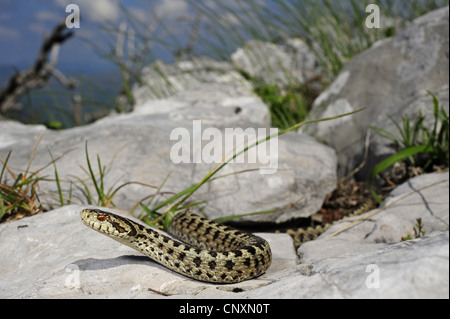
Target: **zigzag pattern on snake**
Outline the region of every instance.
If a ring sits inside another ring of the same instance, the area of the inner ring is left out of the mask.
[[[145,227],[127,218],[114,214],[96,209],[84,209],[81,213],[82,220],[89,227],[141,252],[153,260],[176,272],[197,280],[216,283],[233,283],[258,277],[266,271],[271,263],[272,256],[269,244],[263,239],[255,235],[239,231],[231,227],[219,224],[186,211],[176,214],[169,225],[168,232],[183,241],[183,243],[167,236],[153,229]]]
[[[84,209],[81,214],[82,220],[87,226],[143,253],[153,260],[178,273],[197,280],[216,283],[233,283],[255,278],[263,274],[271,264],[272,256],[269,244],[263,239],[250,233],[242,232],[231,227],[219,224],[196,215],[188,211],[179,212],[173,218],[167,231],[185,243],[183,243],[167,236],[153,229],[146,227],[127,218],[111,213],[96,209]],[[286,232],[294,238],[295,248],[308,240],[313,240],[329,228],[333,223],[305,228],[291,229]],[[369,200],[351,215],[359,215],[373,207],[374,202]]]
[[[290,228],[284,231],[276,230],[275,233],[285,233],[289,235],[293,238],[294,242],[294,246],[296,249],[304,243],[309,241],[314,240],[336,223],[340,221],[336,219],[336,221],[315,226],[306,227]],[[355,210],[350,214],[344,217],[351,217],[360,215],[376,207],[376,203],[373,199],[369,199],[364,202],[359,208]]]

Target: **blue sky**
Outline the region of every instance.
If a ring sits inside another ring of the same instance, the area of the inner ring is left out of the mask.
[[[83,98],[83,112],[87,113],[103,108],[113,108],[115,104],[114,99],[122,85],[122,78],[117,64],[109,61],[114,55],[120,26],[126,35],[121,46],[125,60],[132,71],[139,72],[146,65],[158,59],[168,62],[173,62],[175,53],[180,53],[176,58],[189,58],[189,54],[226,58],[242,43],[245,37],[240,37],[238,42],[227,36],[232,33],[228,27],[239,27],[241,23],[235,16],[226,13],[225,7],[230,8],[238,14],[255,11],[255,6],[266,8],[266,4],[273,0],[254,0],[250,1],[232,0],[0,0],[0,89],[15,70],[23,71],[33,66],[45,36],[50,34],[54,28],[71,13],[65,11],[68,4],[77,4],[80,10],[81,18],[80,28],[73,30],[75,35],[67,40],[60,46],[56,68],[69,78],[77,78],[80,84],[73,90],[67,90],[53,77],[47,86],[38,90],[32,90],[30,95],[22,96],[20,101],[26,106],[16,117],[28,123],[41,123],[51,121],[61,121],[67,127],[74,126],[74,119],[71,115],[73,94],[81,94]],[[226,34],[222,37],[213,30],[217,25],[218,18],[227,25],[221,29]],[[200,18],[199,11],[207,10],[208,13]],[[135,59],[130,58],[129,51],[137,53]],[[212,51],[208,41],[215,41]]]
[[[223,18],[228,19],[227,23],[239,25],[240,23],[235,16],[228,15],[222,11],[224,5],[234,7],[240,10],[247,10],[247,14],[254,12],[255,5],[271,11],[276,0],[254,0],[250,1],[234,0],[0,0],[0,78],[5,70],[4,66],[14,66],[21,69],[31,66],[34,62],[41,45],[44,34],[48,34],[68,13],[64,12],[69,3],[77,4],[80,8],[82,19],[80,28],[75,30],[75,37],[68,40],[61,46],[60,50],[58,67],[62,69],[75,70],[79,71],[113,69],[115,66],[104,58],[98,56],[95,49],[87,41],[93,43],[107,53],[111,52],[116,41],[117,31],[114,36],[109,36],[104,30],[105,26],[117,28],[126,21],[128,30],[132,29],[130,24],[135,23],[143,34],[155,40],[173,40],[182,46],[189,42],[195,24],[196,14],[190,3],[200,3],[203,8],[209,8]],[[203,36],[215,40],[217,45],[215,49],[227,49],[229,54],[233,49],[233,43],[223,43],[224,40],[232,40],[232,36],[224,33],[222,38],[213,32],[209,26],[202,25]],[[163,48],[161,44],[151,43],[153,56],[149,56],[151,60],[158,58],[171,62],[171,52]],[[153,41],[136,41],[137,45]],[[123,7],[130,15],[124,14]],[[293,1],[298,4],[299,0]]]
[[[119,26],[125,19],[119,4],[124,6],[133,16],[136,20],[140,20],[145,25],[151,26],[150,19],[152,10],[157,13],[159,17],[165,21],[169,27],[184,17],[188,17],[191,11],[186,0],[155,1],[131,0],[124,0],[120,1],[114,0],[0,0],[0,66],[11,65],[20,68],[28,67],[33,64],[41,45],[44,34],[49,34],[56,24],[69,14],[65,12],[67,4],[71,3],[79,5],[82,18],[80,29],[75,29],[75,37],[68,40],[61,47],[59,57],[58,67],[73,69],[94,69],[99,70],[113,67],[113,65],[97,55],[93,47],[82,39],[92,41],[106,51],[114,41],[111,37],[108,45],[106,33],[101,30],[101,26]],[[160,57],[164,58],[164,52],[160,52]]]

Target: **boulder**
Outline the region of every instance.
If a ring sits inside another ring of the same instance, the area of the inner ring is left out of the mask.
[[[137,108],[151,100],[167,98],[182,92],[197,90],[207,85],[214,85],[214,84],[246,94],[250,93],[252,89],[250,83],[245,80],[240,73],[235,70],[233,66],[229,63],[221,61],[216,61],[206,57],[198,57],[191,60],[178,61],[172,64],[165,63],[159,60],[143,68],[141,72],[141,83],[133,84],[132,93]]]
[[[363,215],[364,219],[353,224],[362,217],[356,216],[342,220],[330,228],[316,240],[303,244],[298,251],[302,263],[312,265],[312,273],[320,276],[323,281],[333,283],[337,294],[329,297],[384,298],[449,298],[449,232],[449,200],[448,196],[449,174],[445,172],[418,176],[399,186],[385,199],[380,209],[373,210]],[[350,225],[352,226],[334,236],[332,235]],[[418,220],[420,217],[422,226],[419,231]]]
[[[163,91],[166,97],[153,96],[150,87],[136,87],[134,92],[139,102],[132,113],[111,115],[92,124],[57,132],[40,125],[25,125],[10,121],[0,121],[0,158],[5,159],[11,150],[8,166],[15,174],[24,173],[32,159],[29,171],[46,178],[38,183],[39,198],[50,208],[58,206],[57,187],[51,157],[55,158],[65,202],[72,204],[27,218],[0,224],[0,298],[94,298],[105,297],[130,298],[449,298],[449,172],[418,176],[397,187],[378,209],[339,221],[317,239],[302,245],[296,253],[291,237],[284,234],[258,234],[268,240],[273,252],[273,263],[265,274],[253,280],[231,285],[217,285],[198,282],[173,273],[134,250],[87,228],[80,220],[80,212],[88,203],[88,192],[93,195],[92,204],[98,204],[94,186],[88,174],[86,146],[97,182],[109,193],[123,184],[112,200],[119,210],[129,210],[139,202],[157,194],[154,204],[201,181],[217,164],[212,159],[211,149],[218,150],[219,158],[238,146],[226,138],[255,138],[259,130],[269,133],[270,119],[267,107],[251,91],[251,86],[229,65],[202,60],[199,65],[180,61],[174,67],[158,64],[148,71],[148,82],[161,66],[165,68],[170,82],[156,80],[151,85]],[[398,120],[404,115],[415,116],[417,109],[431,105],[431,97],[423,90],[428,89],[435,93],[448,112],[448,6],[419,18],[393,38],[381,41],[349,63],[333,83],[316,101],[312,117],[326,117],[344,113],[366,106],[366,110],[354,116],[316,124],[305,131],[325,141],[338,151],[340,176],[357,166],[368,125],[389,129],[386,112]],[[210,219],[238,214],[278,209],[276,213],[245,217],[245,221],[278,223],[315,213],[336,184],[337,157],[334,150],[317,142],[311,136],[290,132],[268,142],[258,151],[271,153],[269,162],[260,160],[253,163],[249,153],[228,165],[214,177],[220,177],[200,188],[191,200],[205,203],[200,208]],[[371,146],[367,171],[391,151],[384,140]],[[36,140],[43,134],[42,139],[34,151]],[[197,81],[200,74],[206,81]],[[105,177],[100,181],[100,169]],[[219,65],[224,72],[216,72]]]
[[[392,122],[386,116],[390,115],[399,122],[404,115],[410,116],[411,124],[417,117],[420,108],[429,122],[433,120],[432,112],[433,108],[432,98],[425,92],[428,90],[435,94],[448,113],[449,109],[448,99],[449,71],[449,7],[447,6],[416,19],[392,38],[380,40],[370,48],[352,59],[343,69],[331,85],[317,97],[309,117],[314,118],[329,117],[363,108],[366,108],[360,113],[333,121],[316,123],[302,128],[299,132],[310,134],[330,145],[338,153],[338,176],[344,176],[361,163],[364,154],[365,138],[370,126],[381,128],[399,136]],[[371,131],[371,143],[366,166],[359,173],[361,178],[367,178],[374,166],[386,157],[394,153],[389,140],[381,138]]]
[[[291,238],[284,234],[261,234],[273,248],[274,260],[269,271],[257,279],[243,283],[224,286],[198,282],[173,272],[151,260],[137,251],[90,229],[81,222],[80,211],[87,206],[70,205],[45,213],[0,225],[0,257],[0,298],[157,298],[170,295],[184,295],[195,296],[206,290],[216,290],[218,286],[224,294],[230,293],[235,287],[248,290],[267,285],[277,279],[278,274],[297,263],[297,259]]]
[[[337,261],[331,266],[320,271],[315,270],[314,264],[302,265],[290,269],[291,275],[280,279],[267,287],[262,287],[241,295],[250,298],[269,298],[348,299],[360,299],[364,298],[383,299],[449,299],[448,281],[449,261],[449,233],[447,232],[437,233],[407,242],[390,245],[386,247],[373,247],[369,250],[360,252],[355,256],[344,256],[336,257]],[[336,246],[331,245],[326,247],[330,253]],[[309,269],[309,275],[302,274],[303,269]]]
[[[104,168],[104,189],[111,192],[122,184],[134,182],[118,190],[112,202],[121,209],[129,210],[140,201],[156,193],[158,187],[164,184],[161,192],[172,194],[198,183],[235,147],[239,150],[244,147],[238,140],[247,138],[254,141],[274,132],[269,129],[270,119],[267,107],[258,97],[234,84],[204,83],[185,90],[165,99],[149,100],[127,114],[113,114],[89,125],[60,131],[51,131],[42,126],[25,125],[10,121],[0,122],[0,157],[4,159],[12,151],[8,164],[16,173],[25,172],[39,133],[44,133],[33,159],[30,172],[39,171],[39,176],[46,176],[49,180],[39,181],[40,199],[57,208],[59,200],[54,170],[49,152],[56,158],[60,157],[55,163],[61,183],[62,190],[67,202],[78,204],[98,203],[95,188],[89,176],[85,149],[86,143],[92,168],[100,185],[98,158]],[[264,144],[269,146],[252,149],[226,166],[216,176],[227,175],[203,186],[190,201],[205,201],[204,212],[210,219],[280,208],[293,203],[298,204],[287,213],[264,214],[245,218],[245,220],[283,222],[295,217],[306,217],[317,212],[327,194],[336,187],[336,160],[333,150],[317,142],[313,138],[289,132]],[[207,160],[211,152],[207,147],[213,145],[215,158]],[[85,184],[94,199],[89,203]],[[160,195],[153,203],[163,199]]]
[[[449,172],[419,176],[398,187],[383,203],[385,210],[368,212],[368,218],[334,236],[334,232],[340,230],[358,217],[347,218],[335,225],[316,240],[303,244],[298,250],[299,260],[295,252],[292,239],[286,234],[257,233],[269,242],[273,255],[272,265],[265,274],[255,279],[228,285],[217,285],[195,281],[166,269],[133,249],[88,228],[81,222],[80,211],[87,206],[71,205],[23,219],[0,224],[0,298],[244,298],[435,298],[449,298],[449,203],[448,198]],[[418,217],[422,218],[424,234],[416,239],[414,229]],[[409,234],[413,239],[401,241]]]
[[[231,56],[231,60],[233,64],[237,69],[245,72],[256,80],[268,85],[276,85],[282,88],[292,85],[305,84],[311,81],[315,78],[320,77],[322,73],[318,61],[312,52],[304,42],[298,38],[292,38],[287,40],[285,44],[281,45],[257,40],[248,41],[243,47],[237,49]]]

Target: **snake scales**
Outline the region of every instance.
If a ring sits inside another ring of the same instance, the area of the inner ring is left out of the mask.
[[[150,228],[145,227],[127,218],[114,214],[96,209],[84,209],[81,213],[82,220],[89,227],[141,252],[153,260],[176,272],[197,280],[216,283],[233,283],[254,278],[263,274],[270,265],[272,257],[269,244],[263,239],[252,234],[242,232],[230,227],[216,223],[186,211],[176,214],[169,225],[168,232],[186,243],[180,242]]]
[[[150,228],[145,227],[127,218],[111,213],[95,209],[84,209],[81,213],[82,220],[87,226],[143,253],[153,260],[176,272],[197,280],[216,283],[233,283],[258,277],[268,269],[271,263],[272,256],[269,244],[264,239],[249,233],[239,231],[231,227],[219,224],[186,211],[176,214],[169,225],[168,232],[185,243],[180,242]],[[333,223],[312,227],[291,229],[286,232],[293,237],[296,248],[305,241],[313,240],[330,227]],[[369,200],[351,215],[358,215],[373,207],[374,202]]]

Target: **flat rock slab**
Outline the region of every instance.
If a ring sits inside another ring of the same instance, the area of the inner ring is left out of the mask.
[[[320,270],[311,264],[308,276],[301,272],[309,267],[305,264],[301,269],[298,265],[297,275],[283,278],[269,286],[263,287],[248,292],[244,295],[249,298],[340,298],[400,298],[404,299],[419,298],[449,298],[449,232],[445,232],[428,236],[402,243],[380,247],[373,247],[366,252],[352,257],[343,256],[331,266]],[[332,252],[335,247],[328,242],[327,251]],[[293,275],[294,270],[290,270]]]
[[[368,218],[358,222],[336,235],[331,235],[352,223],[359,216],[341,220],[316,240],[303,244],[295,254],[292,238],[285,234],[257,234],[268,240],[273,254],[273,262],[267,272],[256,279],[229,285],[221,285],[199,282],[177,274],[163,267],[136,251],[88,228],[82,224],[80,217],[81,206],[66,206],[56,210],[0,225],[0,297],[7,298],[243,298],[449,298],[449,198],[449,172],[424,175],[414,178],[400,186],[383,202],[384,208],[366,213]],[[402,241],[402,237],[415,236],[416,218],[421,218],[425,235],[415,239]]]
[[[257,139],[250,132],[258,134],[258,140],[270,133],[264,120],[268,112],[267,107],[255,96],[241,96],[234,98],[221,87],[209,87],[202,90],[183,92],[168,99],[150,101],[133,112],[104,118],[92,124],[56,132],[47,129],[43,126],[25,125],[11,121],[0,121],[0,158],[5,159],[11,151],[8,164],[17,175],[26,171],[38,136],[45,132],[37,148],[29,172],[39,171],[39,176],[46,176],[51,180],[39,182],[40,200],[47,203],[59,203],[58,192],[50,152],[55,158],[60,157],[56,162],[63,195],[74,204],[96,203],[98,197],[88,171],[85,147],[86,143],[93,172],[99,178],[97,155],[103,168],[105,190],[112,190],[126,183],[140,182],[128,184],[115,194],[113,201],[116,206],[129,211],[141,200],[157,193],[157,188],[163,185],[161,192],[177,193],[202,181],[224,156],[229,157],[235,145],[239,151],[244,147],[243,140],[248,138],[253,144]],[[205,184],[189,200],[200,202],[205,201],[204,212],[211,219],[252,212],[276,209],[294,203],[298,204],[286,214],[279,213],[258,215],[245,218],[256,222],[267,221],[283,222],[293,217],[308,217],[318,210],[327,194],[336,187],[336,156],[333,150],[310,137],[288,132],[278,138],[270,139],[270,150],[253,148],[221,169],[214,177],[225,176]],[[203,154],[211,153],[204,150],[212,144],[219,146],[214,155],[220,156],[217,161],[210,162],[203,159]],[[174,160],[181,144],[188,161],[180,163]],[[200,138],[208,129],[217,133],[215,138],[208,137]],[[260,168],[276,168],[272,174],[261,173]],[[85,188],[85,184],[93,196],[93,201],[89,203]],[[153,204],[168,198],[162,195],[153,200]],[[194,160],[194,153],[202,157],[201,161]],[[185,133],[183,139],[177,135],[180,131]],[[258,156],[267,150],[265,158]],[[228,149],[221,146],[228,143]],[[236,114],[235,108],[241,110]]]
[[[237,291],[242,292],[271,284],[287,269],[297,264],[297,258],[291,238],[284,234],[258,234],[268,240],[273,252],[273,262],[267,273],[257,279],[230,285],[217,285],[195,281],[169,270],[136,251],[88,228],[81,222],[80,213],[84,206],[64,206],[56,210],[0,225],[0,298],[156,298],[164,296],[211,296],[224,297]]]
[[[368,298],[449,298],[449,176],[448,172],[418,176],[397,187],[383,203],[382,210],[374,210],[364,214],[367,218],[353,224],[360,216],[345,219],[331,227],[315,241],[307,242],[298,249],[302,264],[310,264],[312,268],[311,272],[321,278],[324,287],[334,287],[336,291],[320,292],[319,297]],[[409,237],[415,238],[417,230],[417,218],[421,218],[425,236],[410,240],[402,240]],[[347,227],[352,223],[350,227],[333,237],[335,233]]]

